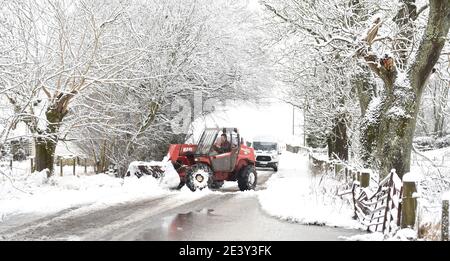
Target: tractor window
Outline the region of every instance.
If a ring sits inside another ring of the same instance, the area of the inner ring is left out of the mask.
[[[233,135],[231,140],[232,142],[231,141],[232,148],[237,148],[235,147],[239,146],[239,139],[238,135]]]
[[[198,144],[198,147],[196,153],[201,155],[205,155],[209,154],[210,151],[213,144],[214,143],[218,133],[218,131],[214,130],[206,130],[203,134]]]

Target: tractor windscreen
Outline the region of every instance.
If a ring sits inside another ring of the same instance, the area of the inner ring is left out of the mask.
[[[215,141],[217,137],[219,131],[214,129],[215,130],[205,130],[198,144],[197,151],[196,149],[196,154],[203,155],[208,155],[211,149],[211,148]]]

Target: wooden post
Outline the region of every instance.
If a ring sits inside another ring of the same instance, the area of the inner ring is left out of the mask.
[[[335,175],[336,175],[341,171],[344,166],[343,164],[338,163],[336,164],[335,165]]]
[[[76,173],[76,158],[74,158],[73,161],[73,174],[75,177]]]
[[[353,201],[354,213],[353,219],[356,220],[358,219],[357,210],[356,201],[356,197],[355,192],[356,186],[353,182],[352,187],[352,197]]]
[[[444,241],[449,241],[449,200],[443,200],[442,203],[442,210],[441,229],[441,240]]]
[[[84,173],[87,174],[87,160],[88,159],[84,158]]]
[[[416,217],[417,199],[413,197],[413,193],[416,192],[416,187],[415,182],[411,182],[407,181],[409,182],[403,182],[403,187],[402,208],[402,217],[401,228],[406,228],[408,227],[413,228],[415,224]]]
[[[362,172],[361,171],[360,181],[361,187],[365,188],[369,186],[370,182],[370,173]]]
[[[10,168],[12,171],[13,165],[13,160],[11,158],[10,163]]]
[[[59,161],[60,165],[60,175],[62,178],[63,174],[63,163],[62,156]]]
[[[30,167],[31,175],[34,171],[34,169],[33,158],[30,158]]]

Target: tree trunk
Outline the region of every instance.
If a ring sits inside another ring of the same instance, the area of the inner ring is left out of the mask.
[[[406,173],[410,172],[410,166],[412,146],[418,112],[421,96],[418,92],[417,94],[410,88],[395,85],[396,93],[389,96],[381,105],[381,114],[379,130],[376,144],[377,148],[376,159],[376,163],[379,167],[380,173],[382,177],[387,176],[392,169],[395,169],[400,178]]]
[[[344,161],[348,161],[348,145],[347,128],[346,124],[345,115],[341,115],[334,120],[334,125],[331,134],[327,138],[328,150],[328,154],[330,159],[336,159]]]
[[[36,156],[35,161],[36,171],[40,172],[46,169],[50,170],[49,171],[48,176],[51,176],[54,170],[54,157],[56,147],[56,143],[53,141],[40,138],[37,138],[35,142]]]
[[[46,169],[50,170],[48,173],[49,178],[54,172],[54,164],[55,152],[58,141],[58,133],[60,125],[66,113],[60,113],[57,109],[56,111],[53,107],[49,107],[46,112],[47,126],[45,132],[39,132],[37,133],[44,137],[40,137],[36,138],[36,146],[35,144],[36,152],[36,171],[42,171]]]
[[[449,92],[447,89],[447,84],[449,83],[439,81],[439,82],[435,83],[433,91],[433,107],[434,125],[433,132],[436,137],[442,137],[444,134],[445,110],[447,106],[448,96]]]

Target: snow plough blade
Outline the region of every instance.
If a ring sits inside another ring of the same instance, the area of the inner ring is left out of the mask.
[[[126,177],[130,177],[135,176],[139,178],[146,176],[154,177],[159,183],[161,187],[168,188],[177,188],[180,183],[180,178],[173,165],[172,162],[166,159],[160,162],[159,161],[147,162],[140,162],[138,161],[130,163],[126,176]]]
[[[163,176],[164,172],[163,166],[162,166],[160,162],[132,162],[129,167],[127,172],[127,176],[135,175],[139,178],[145,175],[151,176],[157,179],[161,178]]]

